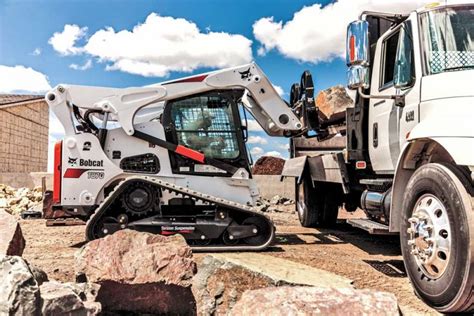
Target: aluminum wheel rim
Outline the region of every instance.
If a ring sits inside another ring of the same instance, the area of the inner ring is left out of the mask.
[[[443,203],[437,197],[432,194],[423,194],[417,201],[413,209],[412,217],[409,218],[410,227],[408,229],[408,244],[411,253],[414,257],[417,264],[421,271],[427,276],[432,279],[440,278],[444,273],[449,264],[452,240],[451,239],[451,232],[449,222],[449,216]]]
[[[299,186],[298,191],[298,195],[297,208],[300,218],[303,218],[304,214],[305,206],[304,197],[305,193],[304,190],[304,186],[303,184]]]

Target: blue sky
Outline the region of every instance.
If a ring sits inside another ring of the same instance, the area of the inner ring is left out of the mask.
[[[60,83],[119,87],[140,86],[207,71],[217,68],[255,60],[267,74],[274,85],[281,87],[286,100],[292,82],[297,82],[302,71],[308,69],[313,73],[317,90],[344,83],[345,79],[344,45],[345,29],[348,22],[355,19],[360,11],[368,9],[407,10],[417,7],[423,1],[401,0],[349,0],[327,1],[280,0],[267,1],[261,0],[203,0],[199,1],[167,0],[152,1],[50,0],[24,1],[0,0],[0,92],[26,91],[39,93]],[[288,140],[281,138],[268,139],[262,131],[253,131],[250,135],[263,137],[252,139],[257,143],[249,144],[249,148],[258,147],[262,150],[254,150],[255,158],[267,152],[287,158],[285,146]],[[197,39],[207,44],[191,54]],[[52,126],[52,140],[61,136],[57,128]],[[138,24],[143,26],[140,31],[134,29]]]

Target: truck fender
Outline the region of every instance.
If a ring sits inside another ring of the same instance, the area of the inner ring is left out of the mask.
[[[432,137],[431,139],[436,142],[446,150],[452,158],[457,165],[474,166],[474,137]]]
[[[432,162],[440,162],[453,163],[457,165],[461,165],[474,166],[474,156],[472,152],[469,152],[469,148],[474,148],[474,138],[466,137],[425,137],[423,138],[413,138],[408,140],[402,150],[397,163],[392,189],[392,196],[390,210],[390,221],[389,228],[391,232],[398,232],[400,226],[401,210],[406,186],[411,176],[419,166],[425,163]]]
[[[284,177],[292,177],[296,178],[298,184],[302,183],[301,182],[302,176],[304,172],[305,168],[307,164],[307,156],[301,156],[299,157],[293,158],[286,160],[283,168],[280,180],[282,181]]]

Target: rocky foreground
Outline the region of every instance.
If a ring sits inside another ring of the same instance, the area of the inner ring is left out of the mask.
[[[371,315],[399,315],[397,300],[392,294],[371,290],[357,290],[353,288],[352,281],[329,272],[301,264],[259,253],[249,256],[245,253],[200,255],[198,261],[183,238],[178,235],[167,237],[127,230],[85,244],[81,243],[73,245],[77,250],[72,268],[65,269],[56,260],[47,268],[48,274],[22,257],[29,242],[24,237],[17,219],[42,208],[42,197],[40,188],[32,189],[21,188],[16,190],[0,184],[0,314],[19,315],[67,315],[130,314],[240,315],[269,313],[277,315],[300,314]],[[294,201],[277,195],[269,200],[263,199],[258,202],[257,209],[277,217],[285,211],[293,213]],[[45,225],[43,220],[32,220],[27,222]],[[73,271],[66,278],[63,270]],[[41,253],[44,258],[50,253]]]
[[[75,282],[62,282],[51,279],[46,273],[22,258],[23,247],[18,248],[14,255],[8,255],[3,249],[0,255],[0,314],[21,315],[62,315],[133,314],[242,315],[268,313],[279,315],[297,314],[372,315],[399,315],[397,300],[392,294],[371,290],[357,290],[353,288],[351,280],[312,267],[257,252],[251,256],[244,253],[224,254],[210,254],[197,261],[190,248],[180,235],[166,237],[126,230],[114,234],[78,247],[74,263]],[[10,221],[0,221],[0,231],[10,231],[0,244],[21,244],[23,237],[12,215],[2,212]],[[275,198],[273,203],[282,203]]]

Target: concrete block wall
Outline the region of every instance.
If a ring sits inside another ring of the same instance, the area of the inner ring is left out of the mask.
[[[48,154],[48,141],[49,113],[47,103],[43,100],[37,100],[29,103],[15,106],[0,108],[0,173],[19,173],[42,172],[47,170]]]
[[[260,196],[266,199],[271,199],[274,195],[279,195],[286,198],[295,199],[295,182],[294,178],[285,178],[281,183],[280,179],[280,175],[254,175],[253,177],[257,184],[260,194]]]

